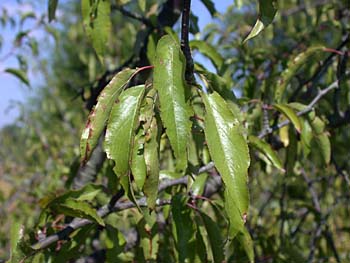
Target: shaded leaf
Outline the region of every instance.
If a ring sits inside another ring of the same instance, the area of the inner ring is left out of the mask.
[[[58,0],[49,0],[48,5],[48,14],[49,22],[50,22],[55,19],[55,15],[58,3]]]
[[[327,134],[328,133],[323,133],[314,137],[314,140],[319,153],[320,153],[322,160],[325,165],[327,165],[330,163],[331,155],[331,146],[329,138]]]
[[[249,233],[247,229],[243,229],[242,231],[237,234],[237,238],[239,242],[240,243],[249,259],[249,262],[254,263],[254,255],[253,242]]]
[[[254,26],[248,35],[244,40],[243,43],[244,43],[253,38],[256,36],[269,25],[271,24],[277,12],[276,3],[277,5],[276,0],[259,0],[259,17],[256,22]]]
[[[218,93],[214,92],[213,94],[209,95],[202,93],[202,97],[204,102],[206,111],[205,124],[205,134],[210,153],[215,165],[222,177],[225,187],[224,191],[225,195],[225,208],[230,222],[229,237],[233,238],[238,231],[242,231],[244,227],[244,219],[247,213],[249,200],[249,196],[247,184],[247,172],[250,162],[249,152],[247,144],[241,132],[240,126],[236,116],[232,112],[222,97]]]
[[[138,188],[138,189],[142,190],[146,179],[146,165],[144,155],[144,138],[143,131],[144,130],[140,129],[135,138],[135,139],[132,152],[131,170],[133,175],[133,177]]]
[[[182,53],[178,44],[171,36],[167,35],[159,40],[156,51],[156,56],[154,70],[153,82],[154,88],[158,91],[161,111],[160,114],[162,121],[166,129],[166,133],[168,137],[177,161],[176,166],[179,171],[185,171],[187,166],[187,141],[190,133],[191,125],[190,116],[191,112],[190,108],[185,99],[185,92],[186,86],[184,78],[185,69],[186,65],[184,56]]]
[[[102,226],[104,226],[105,225],[103,219],[98,215],[96,210],[93,208],[87,203],[86,202],[72,199],[68,198],[70,199],[66,199],[63,203],[58,203],[54,206],[51,208],[55,211],[59,213],[63,213],[65,215],[74,217],[85,218],[93,221],[97,223]]]
[[[99,0],[92,4],[90,0],[82,0],[81,4],[83,20],[84,27],[87,34],[97,54],[101,61],[104,54],[105,54],[106,46],[108,42],[111,30],[112,24],[110,19],[111,5],[109,0]]]
[[[119,101],[114,105],[109,118],[106,133],[104,146],[108,159],[114,160],[115,164],[114,171],[119,177],[128,175],[135,134],[135,128],[140,106],[145,90],[144,85],[140,85],[128,89],[123,92],[119,98]]]
[[[294,126],[298,133],[301,133],[302,129],[302,126],[299,118],[294,111],[289,105],[285,104],[277,104],[273,105],[273,107],[286,116],[291,122]]]
[[[284,172],[283,164],[282,163],[279,157],[275,151],[273,150],[269,144],[262,140],[257,137],[253,136],[249,136],[248,139],[250,144],[265,155],[272,164],[277,168],[283,171]]]
[[[97,104],[95,105],[93,109],[90,113],[84,130],[82,133],[80,144],[80,149],[82,161],[84,163],[88,160],[93,150],[96,146],[99,138],[104,129],[112,108],[115,102],[119,95],[126,86],[136,72],[136,70],[132,69],[125,69],[114,76],[107,86],[103,89],[97,100]]]
[[[25,84],[28,86],[30,86],[30,85],[27,75],[24,71],[17,69],[12,68],[9,68],[5,69],[5,71],[6,72],[13,75],[23,82]]]
[[[317,52],[321,51],[325,48],[322,46],[314,46],[316,47],[311,47],[309,48],[304,52],[298,55],[293,59],[289,60],[287,67],[282,73],[281,76],[277,82],[277,85],[275,91],[275,100],[278,104],[279,103],[281,102],[287,86],[291,80],[292,78],[297,72],[305,63],[308,58]]]
[[[212,16],[216,15],[217,11],[213,2],[214,1],[208,0],[201,0],[201,1],[205,6],[211,15]]]
[[[172,213],[174,222],[175,232],[174,234],[176,242],[176,248],[179,255],[179,262],[192,262],[195,255],[195,237],[196,231],[195,226],[191,217],[191,209],[186,205],[188,200],[185,196],[179,195],[175,195],[172,199]]]

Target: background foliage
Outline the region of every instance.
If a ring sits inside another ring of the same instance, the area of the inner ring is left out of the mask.
[[[41,72],[43,80],[27,103],[21,105],[21,116],[11,125],[2,128],[0,135],[0,258],[12,262],[97,262],[149,261],[250,262],[350,262],[349,231],[349,153],[350,93],[348,72],[350,9],[348,0],[320,1],[236,1],[222,14],[218,13],[212,1],[202,1],[214,19],[203,30],[199,30],[196,16],[202,15],[193,10],[190,17],[191,47],[194,60],[195,81],[182,76],[190,67],[187,54],[182,54],[177,36],[181,29],[182,1],[82,1],[49,1],[47,16],[31,13],[8,16],[5,8],[1,12],[1,27],[12,26],[15,32],[13,56],[18,56],[19,68],[6,68],[4,74],[12,74],[26,85],[31,86],[27,73],[34,69]],[[101,117],[88,116],[102,90],[111,81],[112,90],[127,88],[112,95],[105,89],[106,99],[115,96],[111,104],[98,99],[102,109],[99,114],[97,105],[93,111]],[[79,139],[84,131],[104,130],[104,123],[107,127],[106,139],[83,137],[80,146]],[[41,44],[29,32],[41,29],[50,40]],[[165,104],[179,114],[166,114]],[[125,123],[120,116],[129,109],[134,114],[125,116]],[[50,243],[47,238],[52,235],[60,240]],[[88,142],[96,145],[95,151],[88,147]],[[250,194],[249,209],[245,211],[248,200],[248,189]],[[35,22],[24,28],[27,19]],[[111,115],[103,112],[110,106]],[[136,70],[138,74],[127,81]],[[245,175],[249,182],[246,190]]]

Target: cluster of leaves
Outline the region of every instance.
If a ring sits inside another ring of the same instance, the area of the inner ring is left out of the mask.
[[[76,45],[84,43],[84,48],[75,48],[68,42],[62,51],[73,64],[56,63],[69,73],[84,72],[73,80],[63,80],[64,85],[83,86],[80,92],[91,110],[81,136],[80,145],[81,160],[73,161],[78,149],[76,127],[83,126],[79,107],[71,109],[66,105],[55,108],[52,112],[61,112],[60,121],[65,124],[74,122],[66,116],[74,116],[75,123],[71,132],[52,127],[54,120],[48,109],[36,109],[33,113],[44,112],[49,124],[43,120],[35,120],[42,125],[39,138],[51,150],[56,148],[52,133],[73,141],[59,144],[64,153],[35,150],[36,154],[56,156],[54,168],[46,168],[49,179],[42,187],[52,186],[49,192],[41,190],[35,200],[40,199],[40,217],[28,210],[32,222],[25,222],[25,226],[34,229],[26,233],[20,223],[12,223],[11,253],[9,262],[65,262],[85,255],[95,262],[147,261],[194,262],[311,262],[315,259],[334,261],[349,260],[346,230],[350,227],[345,221],[349,211],[347,148],[350,98],[348,63],[350,14],[346,10],[346,1],[307,3],[264,1],[238,1],[221,17],[212,1],[201,1],[211,14],[222,22],[209,25],[199,34],[196,16],[191,14],[191,31],[196,38],[189,43],[192,50],[209,59],[205,66],[195,60],[194,69],[197,84],[185,81],[186,63],[176,33],[161,22],[162,8],[171,3],[176,11],[178,1],[119,1],[112,3],[107,0],[93,1],[81,0],[82,18],[86,34],[95,51],[95,56],[82,40],[81,28],[69,34]],[[46,163],[43,157],[27,164],[29,158],[21,158],[25,168]],[[58,0],[49,2],[49,20],[54,19]],[[110,30],[116,30],[113,25],[119,25],[124,32],[111,39]],[[18,139],[23,143],[23,136],[3,130],[2,135]],[[129,47],[136,43],[132,54],[123,49],[118,37]],[[111,15],[114,9],[130,19],[126,21]],[[111,61],[124,61],[130,56],[124,68]],[[6,150],[17,153],[4,139]],[[56,99],[49,100],[45,96],[45,103],[62,102]],[[65,191],[63,185],[79,189]],[[145,27],[136,32],[139,21]],[[22,215],[17,213],[10,219],[14,221]],[[83,85],[87,78],[91,83]]]

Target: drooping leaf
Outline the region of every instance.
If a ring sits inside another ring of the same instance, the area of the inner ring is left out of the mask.
[[[236,116],[232,112],[223,98],[218,93],[214,92],[213,94],[209,95],[202,93],[202,97],[204,102],[206,111],[205,124],[205,134],[210,153],[215,165],[222,177],[225,187],[224,191],[225,195],[225,208],[230,222],[229,237],[233,238],[238,231],[242,231],[244,227],[244,219],[247,213],[249,200],[249,196],[247,184],[247,172],[250,162],[249,152],[247,143],[242,134],[240,126]]]
[[[135,134],[135,128],[140,106],[145,90],[144,85],[139,85],[126,90],[120,95],[119,100],[113,107],[108,122],[106,133],[104,146],[108,159],[114,160],[115,164],[114,171],[119,177],[127,175],[129,170]]]
[[[5,73],[6,72],[15,76],[16,77],[25,84],[29,87],[30,85],[27,75],[25,72],[19,69],[10,68],[6,68],[8,69],[5,69]]]
[[[283,165],[279,157],[276,152],[272,149],[270,145],[262,140],[254,136],[249,136],[248,139],[250,144],[265,155],[271,163],[272,164],[277,168],[283,171],[284,171]]]
[[[167,35],[159,40],[156,51],[156,56],[154,68],[153,84],[159,95],[160,105],[161,110],[160,115],[166,129],[166,133],[168,137],[177,161],[176,166],[179,171],[185,171],[187,166],[187,142],[191,127],[190,117],[191,111],[189,106],[185,98],[185,92],[186,86],[184,76],[186,64],[184,56],[182,53],[178,44],[171,36]]]
[[[200,213],[201,217],[203,220],[204,225],[207,232],[208,238],[209,243],[212,251],[214,263],[220,263],[224,261],[224,241],[221,235],[221,231],[218,226],[218,225],[214,220],[204,213]]]
[[[154,116],[151,120],[150,125],[146,132],[146,135],[144,149],[144,155],[146,166],[147,171],[147,175],[143,190],[147,198],[147,204],[150,209],[154,209],[156,204],[156,200],[158,195],[159,171],[160,164],[159,161],[159,142],[160,138],[159,134],[157,118]]]
[[[172,199],[172,212],[174,223],[175,230],[174,235],[176,243],[176,247],[179,257],[179,262],[192,262],[195,255],[195,237],[196,231],[195,226],[191,217],[191,212],[190,208],[186,205],[188,200],[185,196],[179,195],[175,195]]]
[[[191,49],[196,49],[211,60],[217,70],[220,70],[224,62],[224,60],[222,56],[218,53],[217,49],[216,49],[212,46],[206,42],[201,40],[192,40],[191,42],[190,40],[190,45]]]
[[[243,248],[246,253],[247,257],[248,255],[249,261],[250,263],[254,263],[254,255],[253,242],[249,233],[247,229],[243,229],[243,231],[242,231],[237,234],[237,238],[239,242]]]
[[[328,165],[330,163],[331,155],[331,146],[329,138],[326,132],[323,133],[318,135],[314,137],[314,140],[316,145],[316,149],[318,149],[317,153],[318,152],[320,153],[322,161],[323,161],[324,165]]]
[[[49,22],[50,22],[55,19],[55,15],[58,3],[58,0],[49,0],[48,7],[48,14]]]
[[[299,118],[296,114],[295,112],[289,105],[285,104],[277,104],[273,105],[273,107],[286,116],[291,122],[294,126],[296,130],[300,133],[301,133],[302,128],[301,123]]]
[[[279,79],[276,84],[275,93],[275,100],[278,104],[279,103],[281,102],[286,89],[292,78],[297,72],[305,63],[308,58],[318,52],[324,50],[324,46],[314,46],[316,47],[311,47],[309,48],[304,52],[298,55],[293,59],[288,62],[287,67],[282,73],[280,78]]]
[[[144,155],[144,140],[143,129],[140,129],[135,138],[134,145],[132,151],[131,172],[132,170],[133,177],[138,188],[138,189],[142,190],[146,177],[147,172],[146,169],[146,165]]]
[[[97,103],[89,115],[84,131],[82,133],[80,144],[80,149],[82,161],[84,163],[86,163],[90,156],[93,150],[96,146],[99,138],[104,129],[112,108],[115,102],[119,95],[129,82],[136,70],[132,69],[125,69],[114,76],[107,86],[103,89],[97,100]]]
[[[214,1],[208,0],[201,0],[201,1],[205,6],[211,15],[212,16],[214,16],[217,12],[217,11],[213,2]]]
[[[244,40],[243,43],[247,42],[248,40],[253,38],[256,36],[269,25],[271,24],[277,12],[277,8],[276,7],[277,1],[275,0],[259,0],[259,17],[256,22],[254,26],[248,35]]]
[[[24,255],[20,252],[19,246],[24,233],[23,225],[21,223],[17,222],[12,222],[11,228],[10,231],[10,259],[6,262],[12,263],[19,262],[21,258],[23,258]]]
[[[87,202],[76,200],[70,198],[61,203],[58,203],[50,208],[56,212],[61,213],[65,215],[74,217],[85,218],[93,221],[97,223],[102,226],[104,226],[105,225],[103,220],[98,214],[96,210],[89,204]]]
[[[110,17],[111,8],[111,4],[110,0],[101,0],[92,2],[91,0],[82,0],[81,3],[83,22],[86,33],[91,41],[94,48],[101,61],[105,53],[111,30],[112,27]]]

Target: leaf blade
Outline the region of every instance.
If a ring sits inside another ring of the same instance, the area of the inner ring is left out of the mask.
[[[302,129],[302,125],[299,118],[292,108],[289,105],[285,104],[274,104],[273,107],[280,112],[286,116],[291,122],[294,126],[298,133],[301,133]]]

